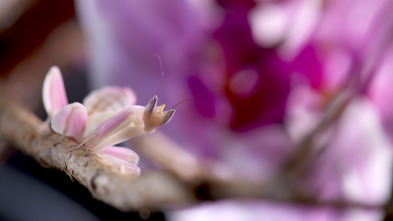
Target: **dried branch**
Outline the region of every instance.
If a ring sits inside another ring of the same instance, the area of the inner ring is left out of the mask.
[[[44,166],[59,169],[67,173],[72,179],[76,179],[90,191],[94,198],[98,199],[122,211],[129,211],[143,208],[158,209],[167,208],[173,206],[183,206],[188,204],[194,200],[192,196],[186,188],[179,182],[167,174],[154,172],[145,173],[136,179],[120,172],[101,157],[92,151],[82,148],[71,150],[77,143],[71,139],[66,138],[59,142],[60,136],[45,129],[41,129],[43,122],[26,110],[3,100],[0,103],[0,133],[11,143],[15,145],[18,149],[34,158]]]

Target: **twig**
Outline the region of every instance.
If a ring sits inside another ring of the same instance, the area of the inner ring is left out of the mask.
[[[70,151],[77,143],[71,139],[64,139],[59,143],[60,136],[48,130],[38,130],[42,125],[42,121],[26,110],[3,100],[0,103],[0,133],[11,143],[15,145],[18,149],[34,158],[44,166],[62,170],[68,174],[72,179],[76,179],[90,191],[94,198],[98,199],[122,211],[129,211],[143,208],[156,209],[160,209],[175,206],[184,206],[195,200],[185,187],[179,182],[166,174],[154,172],[145,173],[136,179],[131,176],[122,173],[97,154],[87,149],[81,148]]]

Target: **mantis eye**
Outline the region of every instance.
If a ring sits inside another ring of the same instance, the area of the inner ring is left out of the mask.
[[[170,122],[170,121],[173,117],[176,111],[172,109],[170,110],[168,110],[166,114],[164,116],[162,121],[162,125],[164,125]]]
[[[157,102],[158,99],[156,95],[148,102],[147,106],[146,104],[145,112],[151,114],[152,114],[155,108],[156,108]]]

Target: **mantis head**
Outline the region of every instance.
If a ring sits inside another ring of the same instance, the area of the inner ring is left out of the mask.
[[[165,105],[157,106],[157,100],[158,100],[157,96],[154,96],[148,103],[145,108],[143,115],[143,119],[145,127],[145,131],[148,132],[154,131],[158,127],[166,124],[169,123],[173,116],[174,116],[175,110],[171,109],[167,111],[163,111]]]

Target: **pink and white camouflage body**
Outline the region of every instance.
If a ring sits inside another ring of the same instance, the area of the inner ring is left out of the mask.
[[[52,129],[57,133],[73,138],[81,143],[77,147],[83,146],[96,152],[128,173],[139,175],[141,171],[137,165],[140,157],[133,151],[127,148],[117,147],[113,145],[138,136],[153,132],[159,127],[169,122],[176,111],[172,109],[163,112],[165,105],[157,106],[157,96],[153,97],[146,106],[135,105],[136,99],[135,93],[129,88],[111,87],[105,87],[92,92],[84,99],[83,104],[77,102],[69,104],[68,103],[60,70],[56,67],[52,67],[49,71],[44,81],[43,92],[43,96],[44,106],[48,114],[48,123],[50,120]]]

